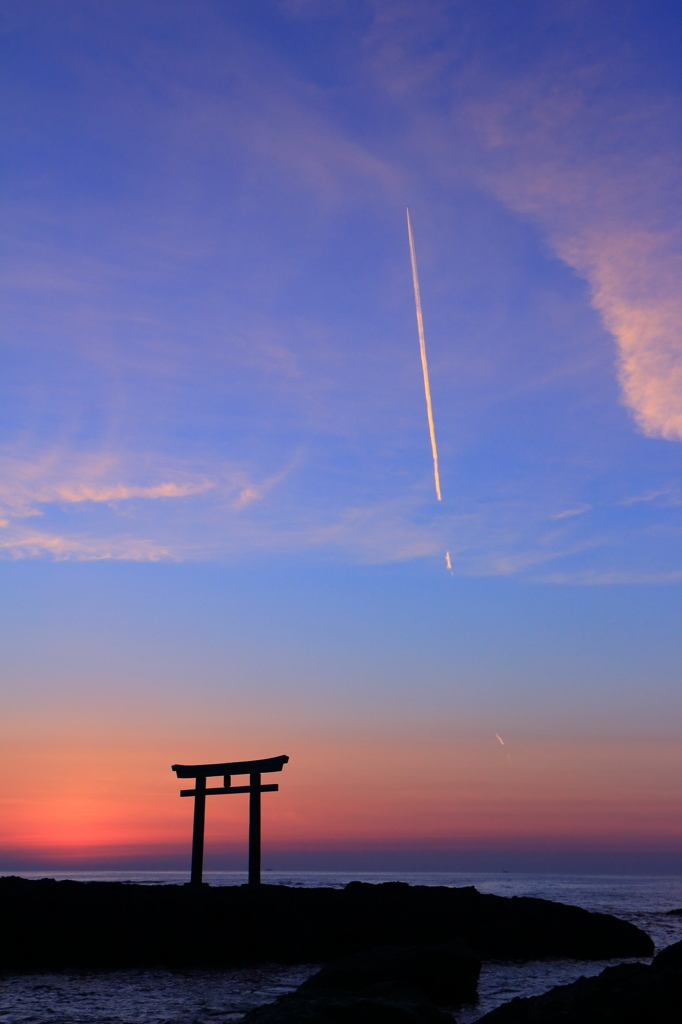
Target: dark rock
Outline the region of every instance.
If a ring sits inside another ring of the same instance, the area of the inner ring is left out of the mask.
[[[675,908],[668,911],[666,915],[682,916],[682,908]]]
[[[351,991],[367,993],[370,988],[388,984],[401,987],[409,986],[423,998],[440,1005],[453,1005],[475,998],[481,963],[480,959],[472,950],[460,943],[453,942],[444,944],[401,947],[388,946],[362,952],[331,962],[301,985],[297,992],[312,995],[317,990],[326,990],[338,993]]]
[[[360,927],[367,940],[364,946],[397,945],[442,942],[457,938],[473,949],[484,959],[540,959],[550,957],[563,957],[579,959],[606,959],[631,956],[651,956],[655,950],[652,940],[633,925],[606,914],[591,913],[580,908],[531,897],[506,898],[480,893],[474,888],[412,887],[404,883],[386,883],[379,886],[354,881],[343,890],[346,906],[356,927]]]
[[[459,888],[352,883],[343,890],[264,885],[254,894],[247,886],[203,887],[42,880],[0,877],[0,970],[30,970],[73,968],[118,968],[164,966],[173,968],[218,967],[265,961],[284,963],[321,963],[373,947],[435,945],[460,940],[483,958],[527,960],[551,957],[594,959],[652,956],[654,944],[646,934],[627,921],[544,900],[482,894],[472,887]]]
[[[516,998],[490,1012],[480,1019],[479,1024],[671,1024],[682,1019],[682,972],[672,965],[679,963],[680,952],[676,949],[682,942],[659,953],[655,967],[637,963],[619,965],[607,968],[597,977],[589,978],[582,977],[570,985],[558,986],[539,996],[528,998]]]
[[[370,997],[353,995],[331,994],[321,998],[304,998],[296,995],[283,997],[275,1003],[261,1007],[248,1013],[242,1024],[455,1024],[453,1016],[428,1003],[387,997]]]
[[[663,949],[657,954],[652,963],[652,968],[656,970],[673,970],[682,971],[682,940]]]

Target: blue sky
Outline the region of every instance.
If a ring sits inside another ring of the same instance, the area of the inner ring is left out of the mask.
[[[62,736],[73,746],[96,734],[106,743],[176,742],[184,722],[195,746],[220,744],[214,709],[234,709],[230,737],[271,735],[279,722],[295,747],[301,726],[352,744],[360,722],[394,744],[408,729],[490,737],[506,728],[517,736],[671,737],[679,721],[680,447],[682,436],[679,270],[680,18],[674,3],[609,2],[307,2],[52,2],[7,3],[3,21],[6,162],[3,173],[4,326],[0,551],[4,554],[8,729],[27,746]],[[435,502],[405,221],[410,206],[420,275],[443,498]]]

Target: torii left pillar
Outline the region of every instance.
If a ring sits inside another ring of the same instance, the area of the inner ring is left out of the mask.
[[[194,797],[193,831],[192,842],[191,877],[191,885],[201,885],[203,872],[204,839],[205,829],[206,776],[196,777]]]
[[[289,758],[282,754],[278,757],[251,761],[198,765],[172,765],[173,769],[179,778],[195,778],[195,790],[181,790],[180,797],[195,797],[194,809],[191,870],[191,885],[198,886],[202,885],[205,821],[205,801],[207,795],[248,793],[250,797],[249,804],[249,885],[254,888],[260,885],[261,858],[261,792],[278,791],[278,784],[261,785],[261,775],[281,770]],[[244,775],[249,775],[249,786],[231,786],[231,775]],[[206,779],[215,776],[223,776],[224,786],[207,788]]]

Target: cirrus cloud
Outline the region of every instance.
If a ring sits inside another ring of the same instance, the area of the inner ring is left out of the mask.
[[[679,183],[673,171],[680,157],[667,132],[654,128],[676,114],[664,103],[652,106],[645,101],[625,113],[615,101],[595,110],[589,86],[560,89],[550,71],[509,88],[506,98],[471,103],[466,113],[485,149],[483,180],[506,204],[540,222],[558,256],[590,283],[592,303],[618,344],[618,372],[623,399],[644,435],[682,441],[682,300],[679,287],[682,268],[679,231],[661,225],[667,218],[672,222],[679,203]],[[594,145],[594,134],[600,135],[600,145]]]

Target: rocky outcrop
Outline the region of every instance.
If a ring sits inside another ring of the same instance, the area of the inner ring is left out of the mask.
[[[324,991],[345,992],[366,992],[379,986],[391,985],[415,990],[424,998],[438,1005],[452,1005],[475,999],[481,966],[480,958],[470,949],[461,943],[453,942],[444,944],[401,947],[389,946],[365,951],[331,962],[302,984],[297,991],[306,996]]]
[[[682,971],[682,940],[667,947],[662,950],[657,954],[652,963],[652,968],[659,971],[668,970]]]
[[[556,987],[540,996],[528,998],[517,998],[495,1009],[480,1019],[479,1024],[646,1024],[671,1024],[682,1019],[682,941],[662,951],[649,966],[639,963],[619,965],[607,968],[598,976],[590,978],[582,977],[571,984]]]
[[[452,1015],[443,1013],[438,1007],[451,1006],[475,998],[481,960],[471,950],[459,943],[404,947],[380,947],[337,960],[327,965],[300,986],[296,991],[248,1014],[243,1024],[294,1024],[299,1021],[320,1024],[331,1022],[361,1021],[367,1024],[437,1024],[454,1021]]]
[[[437,945],[454,941],[463,942],[484,959],[528,960],[549,957],[602,959],[652,956],[652,940],[635,926],[610,915],[590,913],[579,908],[534,898],[506,898],[480,893],[474,888],[411,886],[400,882],[376,885],[354,882],[342,889],[264,886],[255,894],[245,886],[218,887],[148,886],[106,882],[36,881],[9,877],[0,878],[0,969],[23,970],[72,968],[174,967],[221,967],[263,961],[283,963],[320,963],[379,946]]]

